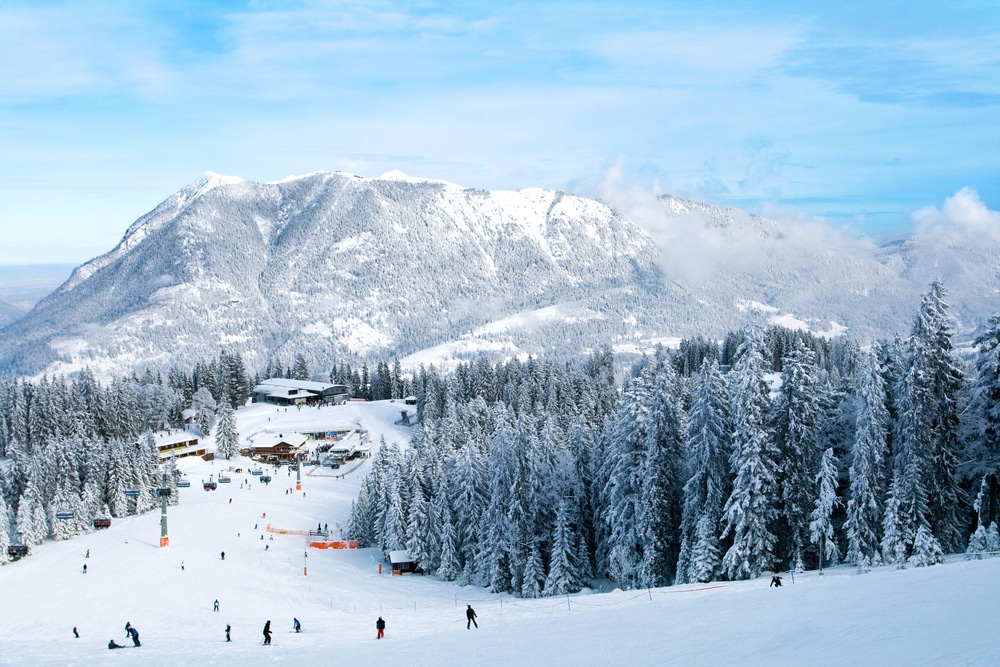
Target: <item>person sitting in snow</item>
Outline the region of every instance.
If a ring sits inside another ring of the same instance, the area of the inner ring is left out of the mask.
[[[112,638],[109,642],[108,647],[109,649],[124,648],[124,646],[122,645],[117,644]]]

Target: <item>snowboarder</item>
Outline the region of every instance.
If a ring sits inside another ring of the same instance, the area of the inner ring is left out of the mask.
[[[214,602],[214,607],[213,611],[216,612],[220,611],[219,610],[219,601],[216,599]]]
[[[221,553],[221,560],[225,561],[225,553],[223,550]]]
[[[90,550],[88,548],[86,551],[85,557],[89,559],[90,554]]]
[[[80,637],[78,632],[77,627],[74,626],[72,630],[75,638],[79,638]]]
[[[117,644],[112,638],[109,642],[108,647],[109,649],[124,648],[124,646],[122,645]]]
[[[82,569],[82,573],[85,574],[87,573],[87,566],[88,565],[84,564]]]
[[[376,623],[377,633],[377,639],[383,638],[386,625],[385,621],[380,617],[379,617]]]
[[[271,622],[269,619],[265,624],[263,631],[264,640],[263,643],[265,645],[269,645],[271,642],[271,635],[270,626]]]
[[[297,618],[293,618],[293,626],[294,632],[299,633],[301,632],[301,625],[298,619]]]
[[[231,627],[228,623],[225,630],[226,642],[231,642],[231,638],[230,634],[231,630]]]
[[[470,629],[470,625],[475,625],[478,630],[478,625],[476,621],[477,616],[474,610],[471,605],[467,605],[466,616],[467,614],[467,629]]]
[[[135,647],[141,646],[139,639],[139,634],[136,628],[132,626],[131,630],[132,638]]]
[[[781,578],[778,574],[773,574],[770,582],[769,587],[781,587],[782,583],[781,582]]]

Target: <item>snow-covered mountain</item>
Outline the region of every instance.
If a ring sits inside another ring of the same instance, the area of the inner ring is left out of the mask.
[[[24,317],[0,330],[0,371],[30,375],[72,372],[87,365],[100,375],[206,359],[224,349],[242,353],[252,368],[274,355],[288,363],[300,351],[315,369],[327,368],[331,361],[393,356],[432,361],[490,350],[506,355],[519,353],[572,355],[601,343],[635,346],[675,336],[720,335],[743,324],[749,309],[763,309],[781,321],[824,331],[848,331],[863,339],[905,331],[929,282],[940,276],[951,291],[955,315],[970,328],[996,310],[1000,261],[995,243],[910,241],[882,247],[846,237],[821,226],[787,225],[739,211],[663,197],[644,227],[600,201],[547,190],[483,191],[391,173],[375,180],[342,173],[318,173],[271,183],[256,183],[210,173],[175,194],[135,222],[115,249],[77,268],[68,280]]]

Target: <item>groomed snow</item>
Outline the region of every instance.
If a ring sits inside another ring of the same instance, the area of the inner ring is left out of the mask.
[[[969,561],[953,558],[948,564],[924,569],[883,569],[860,576],[849,566],[785,579],[782,589],[769,589],[767,578],[746,582],[683,586],[645,591],[586,593],[567,598],[523,600],[444,582],[432,577],[379,575],[375,550],[342,551],[306,549],[304,537],[265,533],[264,525],[297,530],[345,522],[369,460],[343,478],[303,476],[304,493],[285,494],[296,480],[283,469],[267,487],[245,473],[211,493],[202,490],[200,480],[227,468],[228,462],[180,461],[193,486],[180,490],[181,504],[169,509],[170,547],[159,549],[159,512],[114,521],[110,529],[67,541],[36,546],[28,558],[0,568],[0,665],[255,665],[259,664],[446,665],[854,665],[996,665],[1000,660],[996,602],[1000,595],[1000,559]],[[410,431],[395,425],[402,403],[383,402],[286,411],[259,405],[238,411],[241,436],[264,430],[361,424],[377,447],[380,437],[404,443]],[[108,651],[109,638],[125,645],[125,621],[139,628],[143,647]],[[471,602],[479,615],[479,629],[465,630],[464,608]],[[271,619],[274,645],[261,647],[261,628]],[[386,638],[376,642],[374,624],[380,614],[387,622]],[[293,616],[302,622],[303,634],[291,633]],[[225,624],[232,624],[232,644],[223,642]]]

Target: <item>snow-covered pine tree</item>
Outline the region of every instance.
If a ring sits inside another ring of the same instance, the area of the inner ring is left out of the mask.
[[[756,322],[748,326],[738,350],[730,386],[733,397],[733,452],[730,459],[733,476],[732,491],[726,503],[723,517],[725,527],[723,535],[731,537],[732,543],[723,558],[722,567],[725,576],[731,580],[752,578],[776,567],[775,549],[777,537],[774,531],[777,517],[778,489],[776,476],[778,455],[766,425],[766,419],[770,406],[769,387],[764,375],[769,368],[762,327]]]
[[[441,505],[442,522],[441,539],[441,551],[437,574],[446,581],[454,581],[461,571],[456,544],[456,532],[452,521],[450,508],[445,500]]]
[[[880,564],[880,539],[885,489],[887,442],[889,415],[885,405],[886,392],[877,350],[873,349],[865,358],[857,378],[857,400],[856,425],[851,467],[849,472],[850,482],[845,528],[848,544],[846,560],[862,569]]]
[[[956,550],[962,540],[958,515],[959,494],[956,476],[957,450],[957,396],[963,377],[951,355],[950,328],[946,315],[943,287],[937,280],[923,300],[907,345],[902,371],[893,392],[897,417],[893,434],[894,453],[892,494],[896,494],[900,535],[912,562],[925,564],[935,561],[942,544]],[[919,543],[923,552],[917,553],[917,532],[926,527]]]
[[[461,449],[454,454],[450,461],[449,468],[452,473],[448,488],[452,520],[455,533],[455,546],[458,550],[456,555],[461,568],[466,572],[463,579],[470,582],[474,581],[479,570],[478,555],[480,548],[480,530],[482,517],[487,505],[486,490],[487,483],[485,466],[478,443],[470,438]]]
[[[835,540],[832,518],[835,509],[842,503],[836,495],[839,475],[838,464],[832,448],[828,448],[822,455],[818,472],[815,478],[817,493],[813,511],[810,515],[810,541],[818,547],[821,561],[820,566],[826,563],[832,566],[838,564],[840,552]]]
[[[210,435],[213,427],[215,425],[217,404],[209,388],[202,386],[194,394],[192,398],[192,408],[197,411],[197,423],[202,435],[206,437]]]
[[[216,432],[216,453],[221,457],[230,460],[239,455],[239,435],[236,422],[235,412],[228,403],[222,403],[218,415],[218,428]]]
[[[644,359],[636,375],[625,388],[612,429],[606,463],[609,473],[603,496],[604,517],[608,527],[607,568],[614,580],[624,589],[643,587],[647,584],[643,576],[644,544],[645,537],[643,519],[648,508],[642,505],[647,439],[650,420],[650,400],[657,370],[654,360]]]
[[[811,472],[817,469],[820,454],[817,439],[820,423],[820,411],[815,355],[811,349],[805,346],[800,338],[795,338],[792,349],[783,359],[782,382],[774,402],[771,419],[775,448],[779,452],[778,481],[780,492],[780,508],[778,522],[778,556],[801,572],[804,567],[803,554],[809,539],[809,518],[815,498],[814,481]]]
[[[987,529],[981,523],[972,534],[969,540],[966,551],[966,557],[980,561],[988,550],[987,545]]]
[[[517,538],[508,519],[508,509],[513,503],[512,494],[516,492],[517,466],[513,430],[507,420],[506,413],[502,411],[497,420],[497,427],[490,444],[487,473],[488,477],[488,504],[482,516],[479,532],[481,539],[478,560],[481,569],[479,573],[482,584],[489,587],[496,593],[510,591],[513,575],[510,554],[516,550]]]
[[[388,557],[390,551],[404,549],[406,542],[406,518],[400,489],[401,483],[399,466],[392,466],[386,473],[386,502],[385,521],[380,537],[380,547],[384,556]]]
[[[678,582],[705,582],[714,580],[719,576],[723,551],[720,544],[721,523],[724,505],[730,493],[729,473],[730,437],[732,430],[728,391],[716,358],[706,358],[699,373],[688,416],[687,441],[686,446],[688,479],[685,485],[681,528],[682,544],[677,566]]]
[[[576,562],[577,552],[573,544],[575,536],[571,528],[571,519],[570,500],[564,498],[558,502],[552,536],[552,546],[548,574],[545,584],[545,594],[551,596],[575,592],[580,590],[579,568]]]
[[[16,530],[22,544],[31,546],[39,544],[48,537],[50,530],[41,494],[38,489],[36,480],[40,479],[39,465],[36,458],[32,458],[29,468],[28,481],[21,496],[16,515]]]
[[[11,543],[10,535],[11,521],[9,507],[3,493],[0,491],[0,566],[9,560],[8,549]]]
[[[672,365],[667,363],[662,365],[655,379],[650,399],[650,417],[645,445],[646,455],[643,464],[644,483],[641,489],[641,505],[646,509],[642,516],[643,536],[643,579],[647,586],[665,586],[674,582],[680,547],[680,528],[683,503],[685,421],[680,387]]]
[[[975,362],[975,377],[971,387],[969,406],[965,413],[966,429],[970,432],[968,454],[970,475],[977,476],[991,473],[1000,474],[1000,315],[995,315],[989,319],[985,330],[974,341],[977,351]]]

